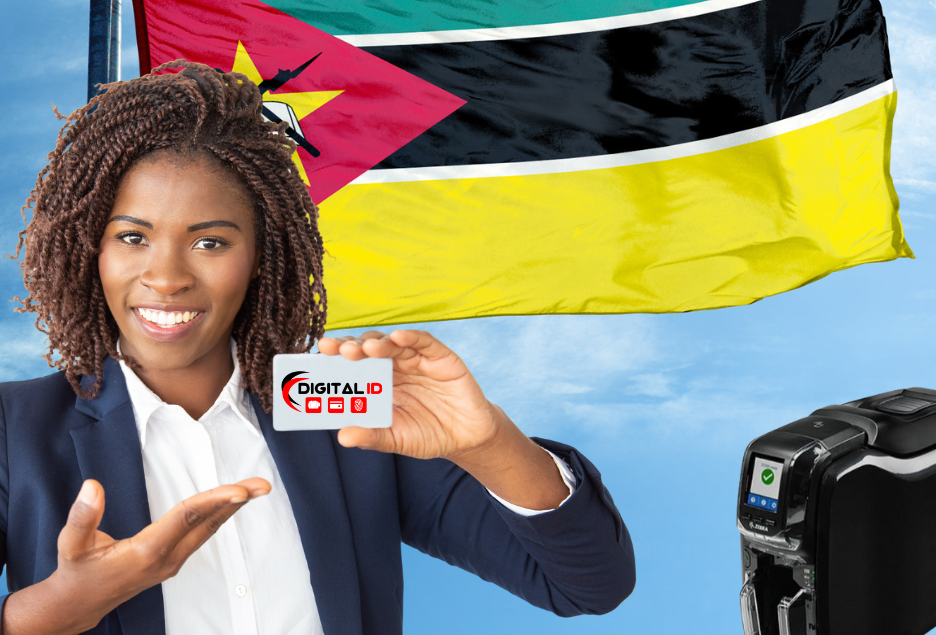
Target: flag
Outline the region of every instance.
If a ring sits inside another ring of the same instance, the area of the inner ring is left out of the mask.
[[[290,121],[300,146],[294,159],[320,208],[331,329],[501,315],[678,312],[748,304],[859,264],[913,256],[901,229],[889,162],[895,98],[884,20],[878,0],[631,0],[549,3],[526,0],[424,0],[416,4],[382,0],[184,0],[134,0],[142,71],[179,57],[245,73],[262,87],[267,118]]]

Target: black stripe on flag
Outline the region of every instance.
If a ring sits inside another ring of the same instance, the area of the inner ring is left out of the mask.
[[[711,138],[775,122],[843,99],[891,78],[884,19],[878,0],[768,0],[681,20],[613,30],[524,39],[425,45],[370,47],[363,49],[466,100],[467,104],[375,167],[388,168],[497,163],[583,157],[650,149]]]

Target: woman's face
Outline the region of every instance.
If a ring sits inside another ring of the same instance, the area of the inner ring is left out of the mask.
[[[255,242],[252,212],[242,186],[201,155],[190,158],[164,152],[151,155],[131,168],[121,179],[111,213],[100,244],[99,271],[107,304],[119,327],[122,353],[134,357],[145,369],[172,370],[188,368],[201,360],[229,357],[229,342],[234,320],[260,261]]]

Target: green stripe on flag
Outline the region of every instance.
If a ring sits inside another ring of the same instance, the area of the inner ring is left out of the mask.
[[[343,0],[338,11],[333,1],[309,0],[270,0],[270,5],[332,35],[398,33],[519,26],[603,18],[696,4],[703,0],[599,0],[545,3],[540,0],[520,0],[492,3],[488,0],[428,0],[416,3],[400,3],[396,0]]]

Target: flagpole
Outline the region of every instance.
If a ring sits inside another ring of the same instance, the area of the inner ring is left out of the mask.
[[[120,0],[90,0],[90,9],[89,57],[88,70],[88,100],[100,93],[96,85],[119,80],[120,76],[121,7]]]

